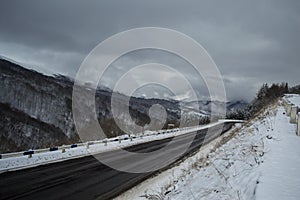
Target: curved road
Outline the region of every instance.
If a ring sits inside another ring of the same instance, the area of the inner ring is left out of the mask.
[[[128,173],[115,170],[101,163],[92,156],[88,156],[81,158],[73,159],[65,161],[17,171],[7,172],[0,174],[0,199],[44,200],[63,199],[82,199],[86,200],[93,199],[110,199],[129,189],[155,173],[156,172],[144,173]],[[150,152],[161,148],[170,142],[172,138],[140,144],[126,148],[127,151],[136,152]],[[207,129],[197,131],[194,140],[185,154],[173,160],[168,160],[168,152],[164,152],[164,157],[167,162],[174,163],[188,154],[193,152],[203,144],[205,135]],[[129,168],[135,165],[117,151],[112,151],[101,154],[106,158],[123,164]],[[179,145],[184,145],[188,137],[188,133],[176,138],[172,147],[175,152]],[[224,123],[223,132],[231,128],[233,123]],[[209,139],[206,143],[217,137],[217,135],[210,135]],[[220,125],[213,127],[213,129],[217,129]]]

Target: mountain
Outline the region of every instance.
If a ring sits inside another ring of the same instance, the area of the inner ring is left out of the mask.
[[[21,66],[5,59],[0,59],[0,82],[1,86],[0,93],[0,105],[1,109],[0,126],[1,127],[0,138],[1,152],[6,152],[31,148],[41,148],[63,144],[69,144],[75,142],[79,142],[80,140],[75,127],[72,114],[72,93],[74,81],[70,78],[61,75],[47,76],[38,72],[24,68]],[[178,124],[178,120],[181,115],[178,102],[159,99],[147,99],[131,97],[129,104],[129,110],[134,122],[140,125],[144,125],[150,122],[148,115],[149,108],[155,104],[159,104],[166,108],[167,114],[167,121],[165,125],[165,129],[168,123]],[[115,124],[110,107],[112,91],[105,88],[99,88],[96,92],[96,108],[97,116],[103,130],[108,137],[116,136],[124,133]],[[117,118],[127,126],[133,126],[126,117],[120,112]],[[118,101],[123,105],[126,96],[120,94],[116,94]],[[87,106],[87,102],[82,102],[83,106]],[[90,126],[87,122],[86,126]]]
[[[248,105],[248,103],[242,100],[236,101],[223,102],[204,100],[201,100],[197,101],[184,101],[182,102],[184,106],[186,109],[195,110],[199,110],[201,114],[206,115],[211,115],[211,107],[213,106],[217,109],[215,114],[217,115],[220,114],[221,111],[219,109],[223,106],[225,107],[227,112],[233,111],[237,110],[242,109]]]
[[[237,100],[239,101],[231,101],[226,103],[227,111],[227,112],[232,111],[244,109],[245,107],[249,105],[249,103],[246,103],[248,102],[241,100]]]
[[[19,151],[24,150],[24,148],[40,147],[46,147],[65,144],[72,142],[60,129],[51,124],[43,122],[38,119],[34,118],[23,112],[19,110],[12,108],[7,104],[0,103],[0,131],[1,129],[0,138],[0,152],[4,152]]]
[[[73,120],[72,109],[72,95],[74,80],[68,77],[60,75],[47,76],[33,70],[27,69],[18,64],[0,57],[0,82],[1,86],[0,93],[0,126],[1,130],[0,135],[0,152],[7,152],[23,150],[31,148],[44,148],[64,144],[68,144],[80,142]],[[179,120],[182,116],[186,125],[193,124],[200,116],[202,123],[208,123],[207,119],[210,114],[210,108],[211,104],[219,104],[216,102],[203,101],[197,102],[184,102],[182,108],[180,108],[180,102],[175,100],[151,99],[132,97],[130,98],[129,105],[125,105],[126,95],[115,93],[119,107],[128,106],[132,121],[118,109],[117,120],[130,129],[136,124],[149,128],[150,119],[148,115],[149,110],[152,105],[157,104],[161,105],[166,109],[167,120],[163,127],[166,129],[169,123],[179,126]],[[113,91],[104,87],[99,87],[95,93],[96,111],[98,120],[104,132],[108,137],[112,137],[120,135],[124,133],[116,124],[111,111],[111,98]],[[82,113],[84,123],[79,125],[86,128],[92,127],[94,125],[89,123],[89,117],[87,113]],[[239,106],[244,103],[238,102],[233,102],[227,105],[230,110]],[[89,87],[82,85],[83,94],[86,92],[91,92]],[[159,116],[153,114],[154,122],[160,124]],[[89,106],[88,102],[83,100],[78,106]],[[200,113],[195,107],[199,103]],[[101,139],[96,135],[94,139]]]

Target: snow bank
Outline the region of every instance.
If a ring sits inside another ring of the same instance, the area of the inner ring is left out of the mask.
[[[257,189],[257,199],[266,200],[282,199],[289,200],[296,200],[300,199],[300,176],[299,172],[300,162],[300,137],[296,136],[295,132],[296,126],[289,123],[289,118],[283,114],[285,110],[281,107],[280,107],[274,120],[274,129],[272,133],[273,140],[268,140],[266,143],[265,151],[268,152],[265,157],[265,163],[261,166],[260,171],[262,175],[260,179],[261,183]],[[299,106],[300,101],[300,96],[291,99],[294,104]]]
[[[281,200],[283,199],[296,200],[300,199],[300,178],[299,174],[300,160],[300,138],[295,135],[296,126],[289,123],[289,119],[285,114],[283,107],[271,107],[254,120],[246,124],[241,129],[230,136],[223,136],[223,138],[218,138],[219,142],[226,143],[221,146],[215,141],[199,151],[195,156],[189,158],[178,166],[161,173],[157,176],[147,180],[139,185],[123,194],[115,199],[174,199],[178,200],[185,199],[236,199]],[[232,137],[228,142],[225,141]]]

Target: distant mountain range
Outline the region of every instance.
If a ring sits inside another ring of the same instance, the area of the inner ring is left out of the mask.
[[[29,148],[41,148],[65,144],[75,143],[80,141],[73,121],[72,110],[72,99],[73,79],[60,75],[48,76],[25,68],[20,65],[6,59],[0,58],[0,85],[1,83],[0,96],[0,152],[8,152],[28,149]],[[179,102],[174,100],[150,99],[131,97],[129,108],[132,119],[138,124],[144,126],[150,122],[148,115],[149,108],[154,104],[160,104],[167,110],[167,121],[164,128],[166,128],[168,123],[178,124],[182,114],[187,118],[197,116],[205,117],[210,115],[210,107],[213,102],[208,101],[192,102],[184,102],[182,110],[180,109]],[[111,89],[105,88],[99,88],[96,92],[96,110],[99,122],[106,135],[110,137],[119,135],[123,133],[116,124],[113,118],[110,106],[112,93]],[[227,109],[232,110],[245,106],[247,102],[239,101],[226,103]],[[119,112],[118,120],[123,122],[127,126],[133,126],[123,114]],[[118,93],[117,96],[121,103],[125,96]],[[197,102],[201,111],[197,112]],[[89,126],[88,121],[86,126]]]

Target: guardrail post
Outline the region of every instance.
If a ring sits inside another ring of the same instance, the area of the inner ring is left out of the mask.
[[[62,149],[62,153],[65,153],[66,151],[64,147]]]
[[[32,158],[32,154],[30,154],[32,153],[28,154],[28,158]]]
[[[87,141],[86,148],[89,149],[89,143]]]
[[[121,143],[121,137],[118,138],[119,143]]]
[[[296,106],[292,106],[291,109],[290,119],[290,123],[295,124],[297,123],[297,118],[296,120],[298,109],[298,107]]]
[[[298,115],[297,131],[297,135],[300,136],[300,112],[298,112],[297,116]]]
[[[103,143],[104,141],[104,146],[107,146],[107,141],[108,143],[107,139],[104,139]]]
[[[287,109],[287,102],[284,98],[283,101],[283,107],[285,108],[285,112]]]
[[[133,137],[131,135],[130,137],[130,141],[133,141]]]
[[[287,115],[288,116],[290,116],[291,112],[292,104],[289,103],[287,106],[287,111],[286,109]]]

